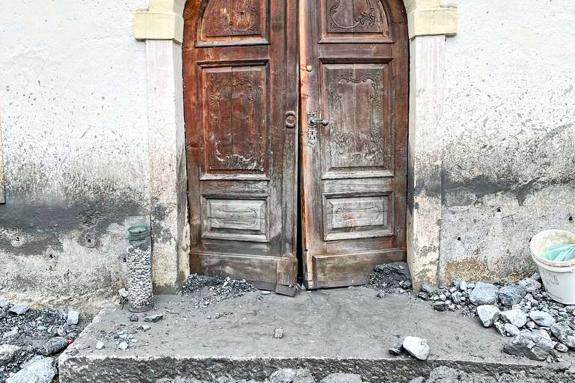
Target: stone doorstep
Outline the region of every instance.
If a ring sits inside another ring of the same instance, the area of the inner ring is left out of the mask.
[[[530,371],[556,368],[554,364],[518,359],[501,352],[506,340],[493,329],[484,329],[477,318],[466,318],[457,313],[433,311],[429,304],[406,296],[390,295],[382,299],[376,297],[377,291],[365,288],[351,288],[300,293],[294,298],[256,293],[212,305],[204,309],[195,309],[189,297],[175,296],[156,297],[156,309],[149,314],[163,313],[165,318],[156,323],[144,323],[142,313],[139,322],[129,322],[130,313],[119,308],[107,307],[99,314],[78,339],[60,358],[60,383],[78,383],[99,381],[128,382],[155,382],[160,379],[195,378],[204,381],[225,376],[241,379],[264,379],[280,368],[309,368],[318,380],[334,372],[361,374],[365,382],[402,382],[430,372],[435,367],[446,366],[469,372],[498,373],[523,370]],[[387,350],[407,336],[417,336],[427,339],[432,351],[428,362],[420,362],[406,356],[392,357]],[[113,332],[122,326],[136,331],[127,351],[119,350],[113,338],[101,336],[101,331]],[[276,339],[273,335],[276,328],[284,329],[284,338]],[[104,342],[105,348],[96,350],[98,340]],[[564,361],[572,363],[575,359],[567,353]],[[136,329],[142,325],[151,326],[145,331]]]

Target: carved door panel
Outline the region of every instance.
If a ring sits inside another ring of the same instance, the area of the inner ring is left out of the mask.
[[[301,153],[303,189],[304,278],[310,288],[329,287],[363,284],[376,263],[405,259],[406,253],[405,224],[406,214],[408,105],[408,45],[406,16],[401,0],[303,0],[300,5],[302,50],[300,54],[302,126]]]
[[[296,283],[297,263],[294,225],[296,193],[298,87],[297,54],[297,8],[295,0],[188,0],[185,12],[185,36],[183,48],[189,191],[191,217],[191,271],[210,275],[226,275],[253,281],[261,287],[291,294]]]

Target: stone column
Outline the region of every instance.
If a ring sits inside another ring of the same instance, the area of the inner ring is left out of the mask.
[[[407,226],[408,246],[408,261],[414,285],[418,289],[424,281],[437,285],[440,250],[442,203],[442,139],[441,122],[443,114],[442,108],[445,95],[445,59],[446,37],[457,32],[457,9],[454,1],[426,0],[406,0],[410,38],[410,100],[408,214]]]
[[[185,143],[185,130],[183,108],[182,52],[181,43],[183,35],[183,1],[153,0],[150,9],[136,12],[134,23],[135,38],[146,41],[146,57],[148,101],[148,123],[151,205],[153,267],[155,289],[159,292],[173,292],[187,275],[188,261],[187,187]]]

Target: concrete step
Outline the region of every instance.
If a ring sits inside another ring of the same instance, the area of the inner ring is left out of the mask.
[[[197,308],[188,296],[159,296],[153,313],[165,315],[158,323],[130,322],[128,311],[118,307],[106,307],[72,346],[60,358],[60,383],[109,382],[170,382],[175,379],[193,378],[206,382],[222,377],[263,380],[279,368],[309,368],[318,380],[332,373],[352,373],[361,375],[365,382],[406,382],[418,376],[425,375],[438,366],[448,366],[468,372],[479,372],[493,375],[513,371],[541,372],[566,368],[575,359],[570,355],[565,356],[566,363],[558,367],[554,364],[518,359],[502,353],[502,348],[507,339],[498,335],[494,329],[484,329],[476,319],[463,317],[460,313],[441,313],[433,311],[429,305],[406,295],[391,295],[377,299],[375,290],[358,288],[302,292],[293,298],[256,292],[202,308]],[[389,355],[389,349],[406,336],[417,336],[427,339],[432,351],[428,362],[417,361],[407,356],[396,357]],[[117,349],[117,332],[129,333],[132,339],[127,350]],[[276,339],[273,335],[276,328],[284,329],[284,338]],[[96,349],[97,342],[103,342],[106,348]],[[575,376],[567,370],[566,375]]]

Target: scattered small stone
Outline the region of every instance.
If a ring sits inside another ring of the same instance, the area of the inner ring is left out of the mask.
[[[149,331],[151,328],[151,326],[147,325],[141,325],[140,328],[142,330],[145,332]]]
[[[139,320],[139,316],[137,314],[133,314],[129,316],[129,321],[132,322],[138,322]]]
[[[423,377],[418,377],[413,379],[408,383],[425,383],[425,380],[427,380]]]
[[[537,326],[536,325],[533,321],[528,321],[526,325],[527,328],[529,329],[533,329]]]
[[[95,346],[97,350],[100,350],[104,349],[105,345],[104,342],[100,341],[98,341]]]
[[[271,291],[263,290],[265,291],[261,291],[261,295],[271,295]]]
[[[521,328],[525,326],[528,321],[528,318],[526,314],[522,311],[518,309],[514,309],[510,310],[501,312],[501,316],[506,322],[511,324],[519,328]]]
[[[403,350],[401,346],[397,346],[397,345],[388,349],[389,354],[395,356],[399,356],[403,354]]]
[[[508,307],[510,307],[519,303],[520,303],[527,293],[527,290],[523,287],[519,285],[508,285],[500,289],[498,293],[498,297],[502,304]]]
[[[27,313],[30,309],[29,306],[21,304],[19,304],[12,306],[9,310],[10,313],[17,315],[23,315]]]
[[[558,342],[555,347],[555,349],[559,352],[563,353],[567,353],[569,350],[569,348],[565,345],[559,342]]]
[[[430,348],[426,340],[421,338],[408,336],[404,340],[402,345],[404,350],[405,350],[411,355],[417,359],[424,361],[428,359],[430,352]]]
[[[529,316],[532,320],[536,324],[542,327],[549,327],[553,326],[556,322],[556,320],[549,314],[545,312],[541,311],[530,311]]]
[[[459,289],[464,292],[467,290],[468,286],[467,282],[465,280],[461,280],[459,283]]]
[[[80,314],[78,311],[70,310],[67,315],[67,324],[70,325],[78,325],[79,323],[80,318]]]
[[[433,309],[440,312],[444,312],[449,310],[449,304],[445,302],[438,302],[433,304]]]
[[[118,349],[122,350],[124,351],[128,349],[129,347],[128,343],[125,341],[123,341],[118,344]]]
[[[66,338],[60,337],[55,337],[50,339],[44,344],[44,345],[42,349],[43,354],[46,356],[50,356],[58,353],[64,350],[68,345],[68,341]]]
[[[500,315],[500,310],[496,306],[490,305],[482,305],[477,307],[477,313],[480,320],[483,326],[487,328],[493,326],[495,321]]]
[[[36,356],[23,365],[21,370],[6,380],[6,383],[51,383],[56,375],[57,372],[54,366],[54,360],[49,357]]]
[[[473,304],[477,306],[482,305],[491,305],[496,303],[497,301],[498,288],[494,285],[489,283],[477,282],[470,295],[470,300]]]
[[[275,330],[274,328],[273,338],[278,339],[282,339],[284,336],[284,332],[283,328],[276,328]]]
[[[152,323],[156,323],[163,319],[163,314],[152,314],[154,315],[149,315],[145,317],[144,316],[144,321],[147,322]]]
[[[337,373],[336,374],[332,374],[321,380],[320,383],[362,383],[362,379],[360,375],[353,374]]]

